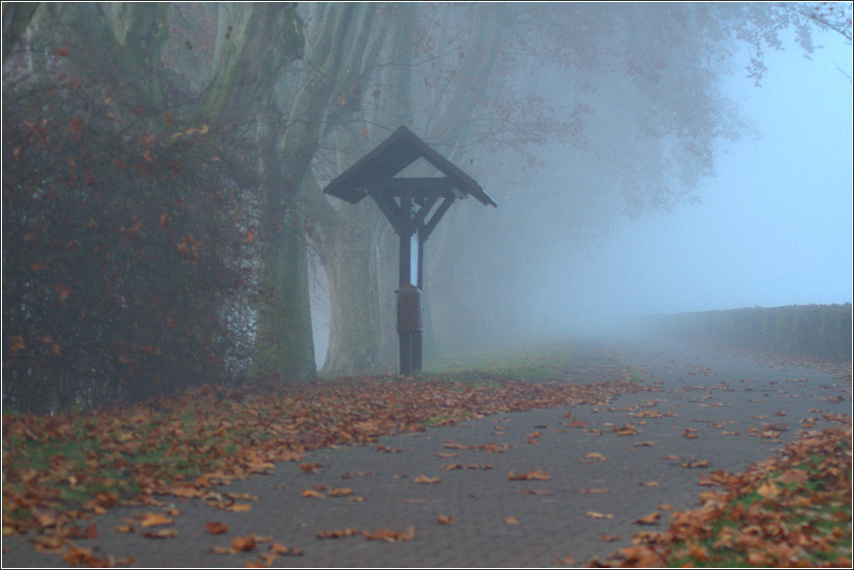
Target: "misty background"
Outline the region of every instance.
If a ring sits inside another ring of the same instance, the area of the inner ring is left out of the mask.
[[[557,259],[553,268],[545,268],[539,281],[550,300],[562,296],[588,301],[579,306],[564,302],[561,316],[570,330],[577,323],[584,327],[611,323],[623,316],[792,305],[825,304],[852,302],[852,121],[851,48],[833,34],[822,34],[815,43],[822,46],[809,60],[795,50],[767,54],[768,72],[759,88],[750,79],[731,77],[726,87],[757,127],[757,138],[730,144],[716,162],[716,177],[700,183],[701,202],[618,222],[617,227],[589,245],[588,255],[580,256],[583,272],[576,269],[569,280],[561,273]]]
[[[838,32],[826,31],[814,34],[815,52],[806,56],[790,36],[784,50],[765,53],[766,73],[759,84],[745,73],[749,60],[743,51],[733,58],[733,73],[725,79],[724,89],[751,123],[752,137],[722,144],[714,166],[715,176],[699,182],[697,202],[681,202],[667,211],[654,211],[615,219],[612,224],[577,241],[546,240],[534,229],[544,222],[530,217],[531,240],[520,247],[529,250],[539,262],[529,266],[531,259],[515,259],[507,270],[530,278],[507,290],[485,278],[482,287],[501,289],[501,301],[486,309],[498,327],[484,327],[457,350],[560,335],[613,334],[632,328],[635,316],[792,305],[851,303],[852,297],[852,190],[852,49]],[[322,274],[314,280],[313,315],[317,365],[323,364],[328,336],[329,314]],[[561,187],[562,176],[571,177],[556,156],[541,184]],[[560,85],[544,96],[560,100]],[[425,255],[429,259],[432,245],[428,241]],[[500,210],[513,206],[499,202]],[[524,232],[513,236],[525,241]]]

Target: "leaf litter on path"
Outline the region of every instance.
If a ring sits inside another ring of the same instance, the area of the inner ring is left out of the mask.
[[[591,567],[647,567],[680,566],[731,567],[741,566],[816,567],[852,567],[852,434],[850,417],[840,417],[841,426],[810,432],[791,442],[774,457],[755,464],[744,473],[732,475],[719,470],[701,478],[700,484],[724,487],[722,492],[701,493],[703,504],[698,510],[673,512],[673,519],[666,531],[636,533],[633,538],[634,545],[617,551],[604,561],[593,559]],[[646,524],[649,514],[635,522]]]

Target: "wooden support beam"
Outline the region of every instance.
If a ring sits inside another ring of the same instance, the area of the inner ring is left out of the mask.
[[[401,224],[401,210],[390,195],[381,188],[371,186],[367,189],[369,194],[377,204],[381,211],[388,220],[397,234],[401,235],[405,230]]]
[[[444,195],[444,200],[440,206],[423,228],[424,235],[422,239],[426,241],[443,216],[451,206],[455,200],[455,197],[449,192]]]

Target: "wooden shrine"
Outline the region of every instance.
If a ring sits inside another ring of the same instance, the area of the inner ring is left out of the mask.
[[[383,142],[336,178],[324,189],[325,193],[353,204],[357,203],[367,196],[372,197],[399,237],[399,283],[397,307],[400,365],[400,374],[408,375],[421,369],[422,343],[421,304],[420,294],[423,287],[423,262],[424,244],[441,219],[457,199],[473,196],[484,205],[498,206],[476,181],[438,153],[405,127],[401,126]],[[425,159],[441,176],[427,177],[397,177],[407,167],[419,159]]]

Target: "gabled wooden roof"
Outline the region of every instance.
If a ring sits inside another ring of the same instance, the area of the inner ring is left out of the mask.
[[[368,190],[396,188],[407,179],[398,179],[392,183],[394,177],[419,158],[423,158],[444,175],[447,184],[457,190],[463,195],[471,195],[485,205],[498,206],[477,182],[426,144],[406,127],[401,126],[383,142],[336,178],[324,189],[325,193],[354,204],[358,202],[368,194]]]

